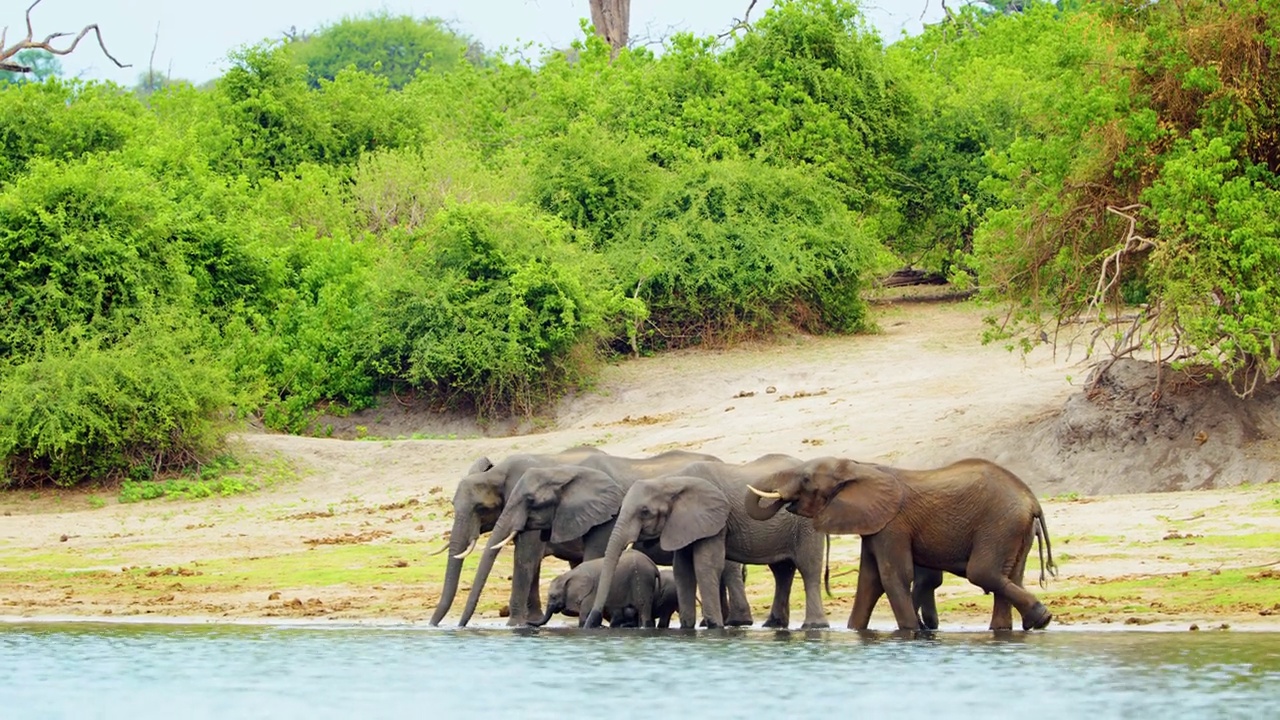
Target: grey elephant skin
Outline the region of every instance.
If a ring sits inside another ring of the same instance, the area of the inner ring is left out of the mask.
[[[824,536],[815,530],[810,520],[786,512],[761,523],[748,517],[743,499],[749,483],[758,482],[780,470],[801,465],[801,460],[783,455],[767,455],[744,464],[694,463],[679,470],[680,474],[635,482],[625,497],[608,544],[600,584],[608,585],[624,548],[635,541],[657,539],[662,549],[672,552],[681,628],[693,628],[697,598],[701,597],[704,625],[714,628],[723,626],[719,586],[726,560],[747,564],[768,564],[775,578],[775,595],[765,627],[787,627],[789,623],[789,596],[795,573],[800,572],[806,591],[805,628],[828,627],[821,596]],[[583,625],[596,628],[602,621],[603,599],[598,597]]]
[[[781,508],[810,519],[822,533],[862,535],[860,572],[848,628],[864,631],[880,595],[887,595],[900,630],[920,629],[911,595],[912,577],[907,569],[916,566],[960,575],[994,596],[991,630],[1012,630],[1012,608],[1018,608],[1024,630],[1044,628],[1053,617],[1046,607],[1021,584],[1033,540],[1042,543],[1040,581],[1044,585],[1046,568],[1056,575],[1044,514],[1034,494],[1019,477],[996,464],[982,459],[967,459],[933,470],[909,470],[827,456],[778,472],[750,486],[744,500],[753,519],[772,520]]]
[[[600,453],[587,454],[570,464],[545,464],[527,467],[505,496],[505,501],[480,560],[459,625],[464,626],[470,621],[498,554],[504,546],[515,539],[517,562],[528,564],[541,559],[534,553],[522,552],[522,544],[530,543],[535,535],[555,547],[582,546],[582,560],[602,557],[625,492],[636,480],[668,474],[695,462],[722,463],[716,456],[680,450],[672,450],[650,457],[632,458]],[[752,620],[743,582],[741,565],[727,567],[723,580],[733,613],[730,619],[736,624],[750,625]],[[670,564],[670,555],[657,548],[641,547],[658,563]],[[522,578],[537,574],[534,569],[525,567],[518,572]]]
[[[478,459],[460,481],[453,499],[454,518],[447,550],[450,554],[440,600],[429,623],[436,627],[448,611],[456,594],[464,559],[471,551],[482,533],[491,531],[504,506],[508,495],[525,471],[533,467],[570,463],[603,452],[595,448],[579,446],[558,453],[544,454],[518,454],[507,457],[495,464],[484,458]],[[515,567],[513,571],[508,625],[524,625],[530,615],[539,615],[541,601],[537,577],[544,554],[549,551],[574,565],[582,560],[580,543],[567,547],[547,546],[536,533],[527,533],[517,538]]]
[[[655,627],[662,598],[660,572],[656,564],[647,556],[635,550],[628,550],[621,555],[603,603],[603,615],[612,628],[631,627]],[[579,618],[579,626],[584,621],[583,610],[592,607],[599,592],[601,574],[604,564],[603,557],[582,563],[557,577],[550,583],[544,616],[530,623],[535,626],[543,626],[557,613]],[[662,627],[669,625],[670,617],[668,612]]]

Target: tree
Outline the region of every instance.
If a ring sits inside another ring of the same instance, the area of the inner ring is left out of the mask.
[[[120,62],[106,49],[99,26],[95,23],[87,25],[76,34],[70,45],[64,49],[59,49],[50,45],[51,41],[72,34],[65,32],[55,32],[47,36],[41,41],[35,41],[31,17],[31,12],[42,0],[36,0],[27,8],[26,15],[27,35],[11,46],[6,44],[7,27],[0,34],[0,70],[9,73],[31,73],[37,69],[31,62],[41,57],[38,53],[22,53],[28,50],[42,50],[53,55],[68,55],[76,48],[81,40],[91,31],[95,34],[103,53],[119,67],[125,68],[130,66]],[[18,57],[20,53],[26,55],[22,60]]]
[[[321,80],[333,80],[342,69],[352,65],[358,70],[385,77],[393,89],[398,89],[409,83],[418,71],[449,70],[466,61],[477,62],[473,57],[473,44],[469,39],[449,29],[441,20],[432,18],[420,19],[405,15],[396,17],[385,12],[360,18],[348,18],[310,34],[293,32],[284,34],[293,58],[307,67],[309,83],[318,88]]]
[[[590,5],[592,22],[597,33],[607,41],[612,48],[615,56],[623,48],[627,46],[629,39],[630,0],[591,0]]]

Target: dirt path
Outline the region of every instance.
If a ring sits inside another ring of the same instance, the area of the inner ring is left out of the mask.
[[[928,467],[976,454],[1007,464],[1043,495],[1060,573],[1041,594],[1063,623],[1119,623],[1280,628],[1280,485],[1272,483],[1222,490],[1081,498],[1061,476],[1051,484],[1037,476],[1035,459],[1012,450],[1008,441],[1059,410],[1085,377],[1087,366],[1067,361],[1045,344],[1026,356],[978,343],[983,311],[968,304],[901,304],[876,307],[881,334],[849,338],[797,337],[724,351],[690,351],[627,361],[608,368],[593,391],[564,401],[544,432],[516,436],[410,440],[334,440],[248,432],[235,440],[241,454],[259,458],[259,475],[282,478],[260,492],[196,501],[161,500],[119,505],[107,492],[0,494],[0,615],[15,617],[94,616],[236,620],[295,618],[389,622],[423,620],[435,604],[444,556],[431,556],[448,524],[451,489],[473,459],[519,451],[551,451],[586,442],[618,455],[644,455],[679,447],[743,461],[768,452],[847,456],[912,467]],[[945,627],[984,627],[991,602],[962,580],[950,577],[940,592]],[[832,543],[836,597],[826,600],[833,622],[842,625],[851,604],[859,539],[841,536]],[[416,417],[374,417],[369,435],[433,436],[442,430]],[[506,596],[501,567],[486,589],[482,617],[493,623]],[[758,570],[748,580],[763,618],[771,581]],[[888,627],[893,617],[882,602],[872,626]]]

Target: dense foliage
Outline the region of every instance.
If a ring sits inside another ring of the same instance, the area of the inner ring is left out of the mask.
[[[1245,392],[1280,373],[1280,170],[1276,0],[973,4],[887,47],[845,0],[784,0],[729,39],[672,36],[660,54],[637,48],[616,53],[594,34],[534,61],[490,54],[440,23],[384,14],[346,19],[311,34],[237,50],[227,73],[203,89],[170,80],[128,88],[50,78],[0,86],[0,452],[6,484],[151,477],[213,458],[226,420],[252,413],[274,428],[307,433],[317,414],[369,407],[387,390],[486,415],[533,412],[589,379],[601,356],[723,342],[797,326],[811,332],[857,332],[868,328],[865,300],[870,278],[900,264],[941,271],[1013,309],[991,334],[1008,336],[1088,312],[1127,319],[1109,340],[1118,352],[1157,344],[1173,357],[1213,366]]]

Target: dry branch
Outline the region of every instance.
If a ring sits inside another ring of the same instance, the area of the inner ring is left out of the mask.
[[[27,73],[32,71],[31,67],[11,60],[21,51],[27,49],[40,49],[55,55],[65,56],[71,53],[91,30],[95,35],[100,47],[105,55],[120,68],[126,68],[131,66],[122,63],[107,50],[99,27],[96,23],[87,25],[76,34],[70,45],[64,49],[55,48],[50,44],[53,40],[72,35],[68,32],[56,32],[47,36],[40,42],[35,41],[30,12],[43,0],[36,0],[26,9],[26,19],[27,33],[25,38],[10,46],[6,44],[7,36],[7,26],[0,33],[0,71]]]

